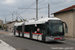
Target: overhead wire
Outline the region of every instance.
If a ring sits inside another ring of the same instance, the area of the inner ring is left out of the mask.
[[[21,9],[37,9],[35,8],[18,8]],[[41,3],[46,0],[43,0],[38,3]]]
[[[23,9],[27,9],[25,10],[30,9],[37,9],[35,8],[29,8],[37,1],[33,2],[33,4],[27,8],[20,8]],[[41,3],[46,0],[43,0],[38,3]],[[29,12],[26,16],[29,14],[30,14]],[[39,10],[41,9],[39,8],[38,8]],[[23,12],[25,12],[24,10]],[[34,11],[33,10],[33,12],[34,12]]]
[[[18,8],[12,12],[20,12],[19,8],[20,10],[20,7],[16,7]],[[27,7],[32,4],[35,2],[29,4],[25,6],[22,7]],[[21,11],[22,11],[22,10],[21,9]]]
[[[60,4],[66,1],[67,0],[62,0],[64,1],[51,5],[54,6]]]
[[[24,18],[16,12],[17,15],[20,16],[21,19],[24,20]]]
[[[17,15],[18,15],[20,19],[24,20],[24,19],[18,12],[17,14],[16,10],[12,13],[16,12],[16,16]],[[27,9],[31,7],[35,2],[31,3],[33,4],[28,4],[30,5]],[[24,11],[26,11],[25,9]],[[22,13],[21,11],[20,13]],[[17,10],[18,10],[18,9],[17,8]]]
[[[31,6],[35,4],[35,2],[34,2],[28,7],[26,7],[28,8],[23,11],[18,14],[20,14],[28,10]]]
[[[62,2],[51,5],[51,7],[55,6],[62,3],[66,1],[67,0],[62,1]],[[40,11],[42,9],[49,8],[47,7],[42,7],[44,8],[40,8]]]
[[[24,11],[17,13],[20,14],[28,10],[29,9],[37,9],[35,8],[29,8],[32,7],[35,3],[34,1],[31,5],[26,8],[22,8],[20,9],[24,9],[26,10],[22,10]],[[53,4],[53,6],[57,5],[58,4],[63,3],[65,0],[62,2]],[[42,7],[44,8],[39,8],[39,10],[44,9],[49,7]],[[43,0],[38,3],[40,3],[46,0]],[[29,12],[27,15],[30,14]]]
[[[36,2],[31,3],[33,4],[28,4],[31,5],[27,8],[24,9],[27,9],[23,11],[19,13],[19,14],[24,12],[28,10],[29,9],[36,9],[34,8],[29,8]],[[62,2],[53,4],[52,6],[51,4],[52,7],[58,4],[65,2],[66,0],[65,0]],[[42,7],[44,8],[39,8],[40,10],[43,9],[48,8],[46,7]],[[40,3],[46,0],[43,0],[38,3]],[[0,15],[1,16],[9,16],[7,15]],[[28,6],[29,5],[27,5],[27,6]],[[12,7],[12,6],[11,5],[11,7]],[[16,8],[17,8],[17,7],[16,6]]]
[[[23,17],[21,16],[16,12],[13,13],[18,16],[15,18],[19,17],[20,20],[24,21]],[[17,20],[17,19],[16,18],[16,20]]]
[[[34,5],[35,2],[34,2],[27,8],[26,8],[26,10],[25,10],[19,13],[23,13],[23,12],[28,10],[27,9],[35,9],[36,8],[29,8],[33,5]],[[9,16],[7,15],[0,15],[1,16]],[[40,2],[38,3],[41,3],[43,1],[45,1],[43,0]],[[19,14],[17,15],[21,16]],[[11,7],[12,7],[12,6],[11,5]],[[16,8],[17,8],[17,7],[16,6]],[[16,10],[15,9],[15,11],[16,11]]]
[[[38,3],[41,3],[45,1],[46,0],[43,0]]]
[[[54,2],[56,3],[50,6],[54,6],[61,3],[65,2],[66,0],[63,1],[59,3],[58,2]],[[20,8],[23,9],[37,9],[35,8]],[[45,7],[41,8],[37,8],[40,10],[41,9],[47,8],[49,7]],[[46,0],[43,0],[38,3],[40,3]]]
[[[34,11],[30,12],[29,13],[24,15],[24,16],[28,16],[28,15],[33,13]]]

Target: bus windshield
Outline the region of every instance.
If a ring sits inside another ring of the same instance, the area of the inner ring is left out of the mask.
[[[50,20],[49,23],[49,30],[51,35],[62,35],[63,33],[63,25],[61,20]]]

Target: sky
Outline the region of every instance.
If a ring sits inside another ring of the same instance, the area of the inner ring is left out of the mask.
[[[15,13],[16,12],[22,17],[25,19],[30,20],[28,19],[36,18],[36,8],[35,10],[36,6],[36,0],[0,0],[0,19],[4,21],[5,23],[5,19],[8,21],[12,21],[12,12],[14,15],[13,16],[13,20],[15,20],[17,16]],[[75,0],[38,0],[38,8],[39,8],[38,12],[38,16],[39,18],[44,17],[48,17],[48,4],[50,4],[50,14],[51,14],[58,11],[71,6],[74,5],[75,5]]]

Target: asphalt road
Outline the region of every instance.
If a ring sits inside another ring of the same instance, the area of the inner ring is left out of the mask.
[[[58,42],[47,42],[49,43],[42,42],[35,40],[31,40],[26,38],[16,37],[12,34],[6,34],[2,33],[4,34],[0,33],[0,39],[4,41],[13,47],[18,50],[75,50],[75,40],[68,40],[66,39],[65,41],[61,42],[62,41]]]

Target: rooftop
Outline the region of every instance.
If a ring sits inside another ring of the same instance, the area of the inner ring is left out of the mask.
[[[52,14],[57,14],[58,13],[67,11],[71,10],[75,8],[75,5],[73,5],[69,7],[62,10],[58,11]]]
[[[2,20],[0,19],[0,21],[4,21]]]
[[[10,24],[17,21],[10,21],[8,22],[6,23],[8,24]]]

